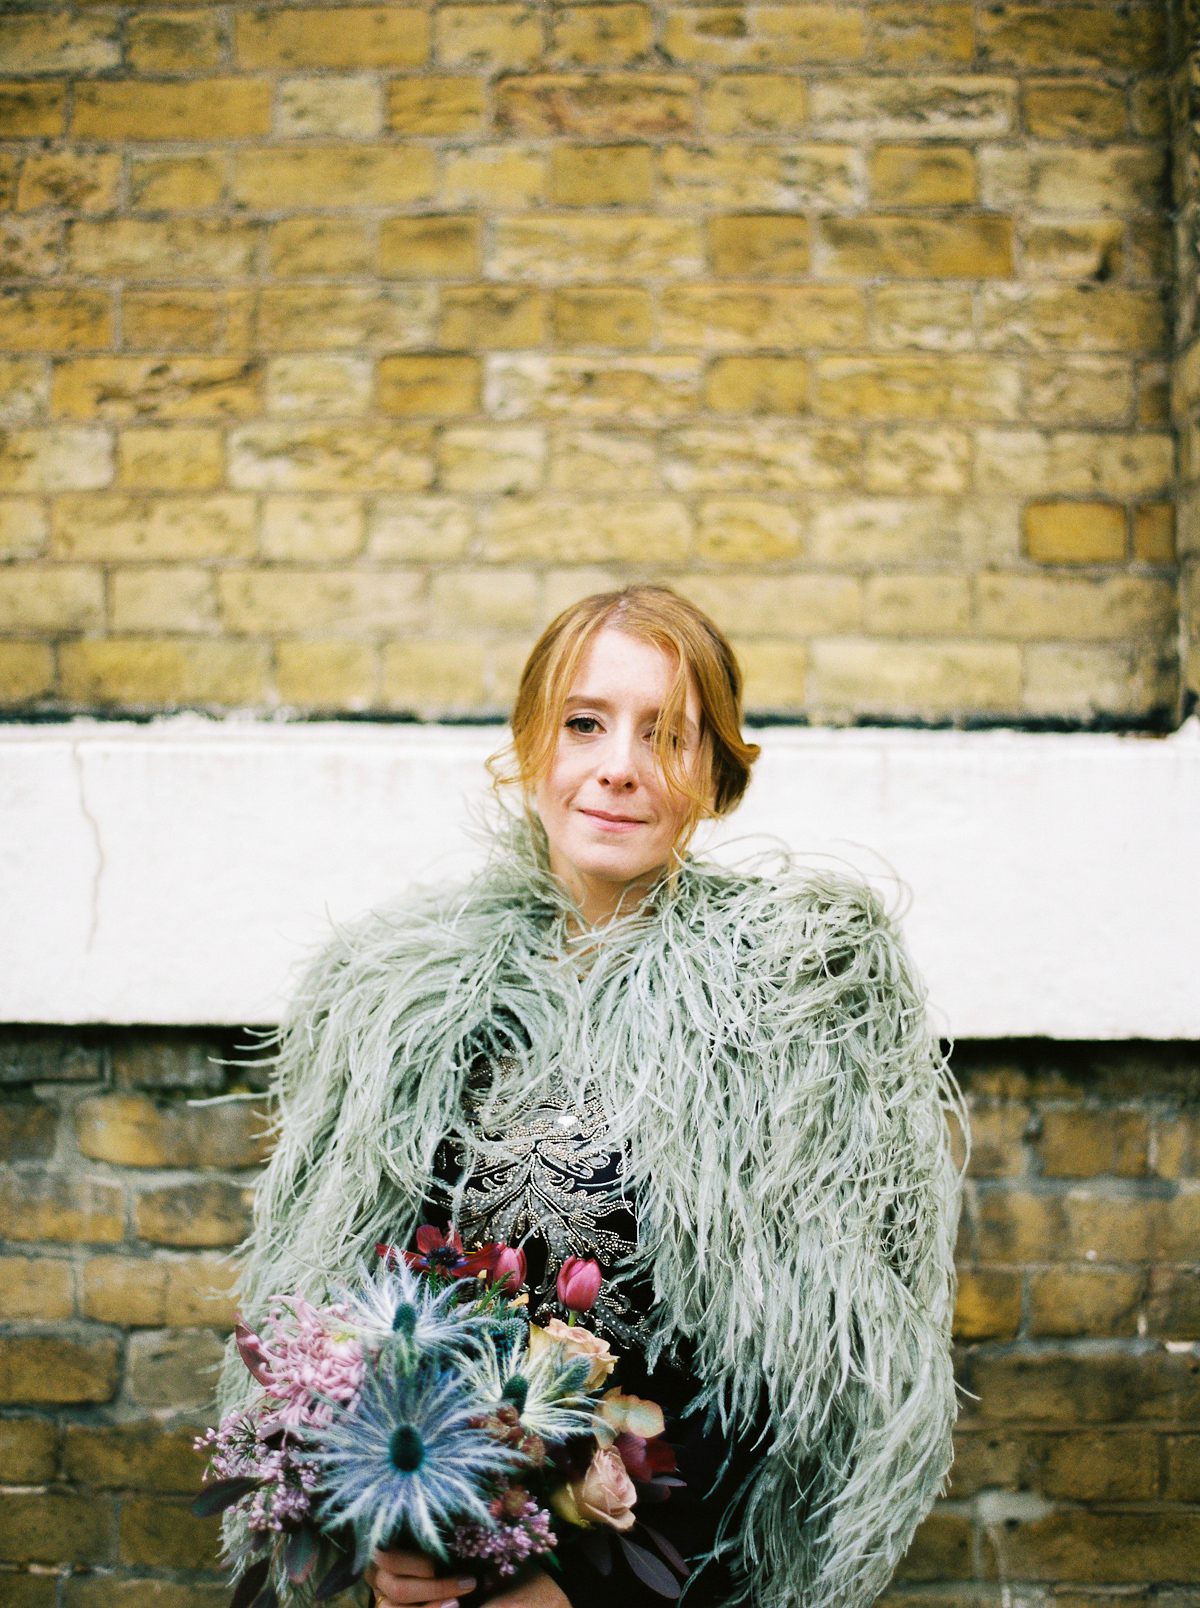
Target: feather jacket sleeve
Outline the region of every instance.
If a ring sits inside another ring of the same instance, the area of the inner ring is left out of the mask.
[[[766,1394],[772,1434],[727,1538],[749,1599],[766,1608],[863,1608],[885,1585],[948,1471],[954,1402],[949,1340],[957,1186],[945,1121],[954,1093],[926,1024],[923,996],[880,902],[863,884],[837,876],[753,878],[688,861],[641,914],[612,927],[584,958],[565,940],[561,898],[528,834],[516,833],[486,872],[462,890],[415,897],[344,932],[311,968],[284,1029],[276,1073],[280,1139],[260,1191],[243,1281],[244,1310],[250,1315],[276,1290],[319,1291],[377,1240],[403,1241],[416,1225],[440,1139],[456,1127],[464,1078],[481,1053],[508,1068],[489,1097],[490,1126],[553,1078],[603,1098],[614,1139],[625,1145],[640,1229],[636,1273],[653,1282],[653,1332],[660,1347],[686,1335],[717,1412],[733,1427],[749,1426]]]

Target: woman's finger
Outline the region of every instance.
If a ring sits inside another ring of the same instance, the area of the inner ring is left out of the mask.
[[[377,1549],[373,1558],[373,1564],[383,1568],[393,1574],[402,1576],[406,1575],[432,1578],[437,1574],[433,1560],[423,1553],[413,1550],[389,1550]]]
[[[457,1599],[474,1589],[476,1582],[472,1577],[445,1577],[441,1578],[405,1573],[399,1574],[373,1564],[366,1574],[367,1581],[382,1602],[400,1608],[421,1608],[425,1605],[457,1604]]]

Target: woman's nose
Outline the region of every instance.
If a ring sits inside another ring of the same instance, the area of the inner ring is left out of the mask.
[[[637,766],[632,743],[615,733],[600,756],[598,778],[601,784],[614,788],[629,789],[637,783]]]

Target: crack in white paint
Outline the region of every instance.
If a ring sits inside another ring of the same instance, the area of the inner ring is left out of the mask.
[[[79,742],[72,742],[70,746],[71,757],[77,780],[79,807],[81,813],[91,828],[95,849],[96,861],[92,879],[90,921],[85,951],[90,953],[93,948],[98,929],[100,892],[106,861],[99,823],[87,803],[83,759]]]

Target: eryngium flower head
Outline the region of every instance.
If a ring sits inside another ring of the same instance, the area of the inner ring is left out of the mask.
[[[583,1393],[590,1366],[586,1361],[564,1355],[560,1347],[544,1347],[534,1352],[524,1336],[514,1345],[491,1348],[464,1363],[464,1376],[487,1412],[507,1405],[515,1409],[522,1429],[547,1441],[558,1442],[589,1431],[592,1425],[592,1404]]]
[[[440,1557],[446,1556],[445,1541],[457,1524],[467,1521],[490,1523],[484,1484],[514,1470],[521,1460],[475,1422],[481,1412],[479,1399],[464,1383],[457,1367],[447,1370],[428,1357],[406,1371],[391,1352],[383,1352],[375,1369],[369,1369],[355,1406],[316,1439],[312,1454],[322,1467],[322,1484],[327,1494],[321,1514],[323,1524],[351,1523],[356,1537],[356,1567],[363,1568],[376,1548],[406,1542]]]
[[[474,1303],[463,1301],[461,1288],[450,1284],[438,1290],[403,1264],[393,1268],[381,1268],[373,1274],[360,1266],[358,1281],[340,1292],[339,1309],[345,1311],[347,1325],[370,1346],[396,1346],[407,1368],[422,1354],[456,1354],[478,1345],[495,1318],[479,1313]]]

